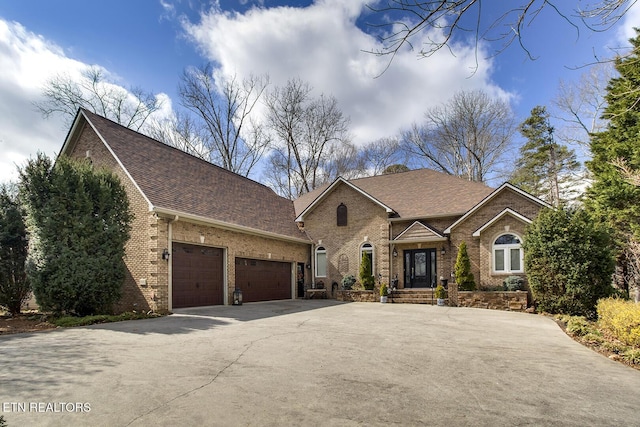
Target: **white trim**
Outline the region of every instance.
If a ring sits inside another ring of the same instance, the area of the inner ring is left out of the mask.
[[[447,238],[432,228],[418,221],[414,221],[411,225],[406,228],[397,236],[392,240],[395,242],[399,241],[404,242],[433,241],[438,241],[447,240]],[[416,224],[426,229],[435,235],[435,237],[403,239],[400,238],[412,228],[416,225]]]
[[[471,235],[474,237],[479,237],[484,230],[489,227],[498,220],[508,214],[523,222],[527,224],[531,224],[532,220],[516,212],[509,208],[505,208],[505,209],[495,216],[485,224],[482,226]]]
[[[544,207],[552,208],[552,206],[538,198],[518,188],[507,182],[506,182],[499,187],[487,196],[446,229],[444,230],[444,234],[450,234],[453,228],[466,220],[470,216],[496,196],[506,188],[511,190],[532,201]]]
[[[315,200],[305,208],[295,220],[297,222],[304,222],[304,216],[315,208],[339,183],[343,183],[359,193],[384,209],[388,213],[394,213],[395,211],[369,194],[349,182],[342,177],[338,177],[333,183],[318,196],[317,196]]]
[[[154,206],[150,210],[160,215],[172,217],[178,216],[183,220],[209,225],[224,229],[263,237],[267,237],[280,240],[298,243],[311,244],[312,242],[306,239],[293,237],[288,236],[272,232],[265,231],[241,225],[229,223],[200,216],[177,211],[170,209]]]

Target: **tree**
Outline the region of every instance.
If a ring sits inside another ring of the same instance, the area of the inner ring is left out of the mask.
[[[622,161],[630,174],[640,171],[640,146],[637,141],[640,130],[640,104],[637,99],[640,92],[640,31],[636,29],[636,37],[630,40],[633,47],[631,54],[616,59],[615,65],[620,77],[613,78],[609,83],[605,97],[607,104],[603,116],[608,122],[606,129],[592,135],[590,146],[593,157],[591,161],[587,162],[587,166],[592,174],[594,181],[587,193],[586,206],[597,218],[606,222],[612,229],[616,230],[617,240],[620,244],[626,240],[626,236],[630,234],[640,235],[640,188],[628,182],[623,170],[616,166],[616,162]]]
[[[375,279],[372,272],[372,262],[369,254],[363,251],[360,266],[359,275],[360,281],[365,290],[373,290],[375,283]]]
[[[262,97],[268,84],[268,77],[251,76],[241,81],[234,76],[228,79],[214,77],[214,66],[209,63],[201,67],[186,69],[182,74],[179,86],[179,93],[182,105],[195,115],[195,128],[198,132],[198,147],[194,152],[204,159],[218,165],[223,168],[242,175],[247,176],[258,162],[269,145],[269,138],[262,125],[252,118],[252,114]],[[183,141],[190,141],[191,129],[185,125],[181,127],[189,132],[181,136]],[[186,115],[183,120],[189,120]]]
[[[27,225],[30,238],[30,251],[27,263],[27,273],[38,303],[42,309],[83,315],[109,312],[113,303],[119,299],[126,272],[124,261],[125,245],[129,238],[131,215],[126,191],[115,174],[105,171],[94,171],[89,163],[73,161],[65,157],[59,157],[54,165],[44,154],[38,154],[37,158],[29,160],[26,166],[20,170],[20,190],[27,216]]]
[[[587,316],[593,318],[596,314],[596,306],[598,299],[611,295],[612,291],[611,281],[614,270],[614,258],[610,230],[604,225],[593,219],[585,210],[543,209],[527,230],[527,236],[523,244],[525,255],[525,268],[533,298],[539,310],[545,312]]]
[[[468,255],[466,242],[462,241],[459,247],[454,268],[455,280],[459,287],[459,290],[466,291],[472,291],[476,289],[476,286],[473,274],[471,271],[471,265],[469,255]]]
[[[378,55],[389,55],[392,59],[403,48],[413,49],[413,42],[420,42],[419,57],[429,57],[444,47],[454,50],[457,37],[469,37],[476,43],[476,52],[480,44],[498,45],[491,54],[500,53],[515,41],[526,52],[529,57],[533,58],[527,47],[527,42],[523,36],[527,27],[535,23],[535,19],[545,9],[549,9],[578,32],[581,27],[594,31],[602,31],[611,28],[627,11],[633,1],[625,0],[604,0],[585,7],[578,0],[575,10],[568,8],[565,3],[558,1],[521,0],[517,3],[505,2],[496,12],[490,8],[487,1],[477,0],[390,0],[369,6],[372,11],[384,16],[385,22],[377,26],[388,29],[381,38],[382,48],[372,52]],[[424,32],[429,33],[424,37],[419,37]]]
[[[276,87],[266,96],[267,116],[268,125],[274,136],[273,151],[269,159],[267,179],[273,188],[282,195],[289,198],[296,198],[337,177],[328,173],[331,162],[337,160],[336,154],[341,152],[339,148],[349,143],[348,127],[349,121],[338,107],[337,101],[334,97],[322,95],[317,98],[312,98],[312,87],[298,79],[292,79],[283,87]]]
[[[25,224],[23,218],[24,213],[15,194],[4,185],[0,189],[0,306],[6,307],[11,314],[19,314],[23,303],[27,300],[31,292],[31,288],[25,270],[28,247]]]
[[[580,166],[573,151],[562,145],[556,143],[553,135],[554,129],[549,120],[549,114],[544,106],[536,106],[531,111],[531,115],[520,126],[520,132],[528,141],[520,148],[520,157],[516,162],[516,168],[510,181],[524,190],[556,207],[566,200],[566,193],[561,190],[570,188],[576,181],[572,174],[579,170]]]
[[[502,157],[511,145],[516,126],[514,116],[508,104],[499,100],[493,100],[484,91],[462,91],[456,93],[445,105],[428,110],[425,115],[425,123],[421,125],[414,124],[411,130],[403,134],[404,147],[408,154],[421,160],[427,166],[451,175],[459,176],[471,181],[484,182],[498,165]]]
[[[384,174],[386,170],[395,165],[401,164],[404,160],[401,158],[402,152],[399,139],[396,137],[387,137],[379,139],[368,144],[361,148],[361,155],[368,175],[374,176]]]
[[[82,71],[81,76],[77,79],[65,74],[58,74],[46,82],[42,93],[45,99],[34,104],[45,118],[55,114],[61,114],[64,118],[68,127],[75,117],[79,108],[84,108],[136,131],[140,131],[145,125],[150,116],[162,106],[161,97],[134,87],[127,90],[112,81],[108,80],[104,70],[96,65]]]

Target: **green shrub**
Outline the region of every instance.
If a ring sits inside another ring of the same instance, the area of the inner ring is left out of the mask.
[[[632,364],[636,365],[640,365],[640,349],[630,349],[623,353],[622,354],[623,359],[629,363]]]
[[[134,312],[126,312],[118,315],[96,315],[80,317],[74,316],[65,316],[52,319],[51,322],[55,325],[61,327],[71,327],[86,326],[94,324],[110,323],[128,320],[134,320],[157,317],[160,316],[154,313]]]
[[[611,295],[612,290],[611,281],[614,265],[610,231],[604,226],[597,223],[583,210],[543,209],[529,227],[523,245],[525,253],[525,268],[533,298],[539,311],[586,316],[595,320],[597,300]]]
[[[615,338],[628,345],[640,348],[640,304],[629,301],[611,298],[599,300],[597,307],[598,323],[603,329],[612,334]]]
[[[352,275],[346,275],[348,276],[344,276],[341,282],[342,288],[344,290],[351,290],[356,281],[356,278]]]
[[[375,285],[375,279],[372,273],[372,269],[371,260],[367,253],[363,252],[362,257],[359,274],[360,278],[360,282],[365,290],[373,290]]]
[[[525,289],[524,284],[524,278],[520,276],[508,276],[503,282],[503,287],[505,291],[516,291],[523,290]]]
[[[380,287],[380,296],[387,296],[388,294],[388,287],[386,283],[382,283]]]
[[[574,316],[569,319],[567,323],[566,330],[570,335],[582,337],[590,333],[596,333],[596,331],[590,322],[585,318],[581,316]]]
[[[465,291],[472,291],[476,289],[476,286],[473,274],[471,271],[471,266],[470,259],[468,255],[466,242],[462,241],[459,247],[454,269],[455,279],[460,290]]]

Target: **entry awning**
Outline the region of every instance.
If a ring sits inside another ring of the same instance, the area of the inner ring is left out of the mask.
[[[418,221],[416,221],[408,227],[392,240],[396,243],[408,243],[431,242],[436,242],[447,241],[447,237],[436,230]]]

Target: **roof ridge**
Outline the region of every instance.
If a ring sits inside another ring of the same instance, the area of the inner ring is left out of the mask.
[[[181,155],[185,155],[203,163],[209,167],[214,167],[225,173],[230,174],[233,176],[244,179],[252,183],[257,184],[272,192],[278,196],[287,200],[291,200],[279,195],[271,188],[264,184],[240,174],[224,168],[173,146],[162,142],[143,133],[127,127],[108,118],[104,117],[85,108],[79,107],[82,111],[98,118],[98,119],[107,121],[113,123],[113,124],[122,128],[126,131],[139,135],[158,145],[175,151]]]

